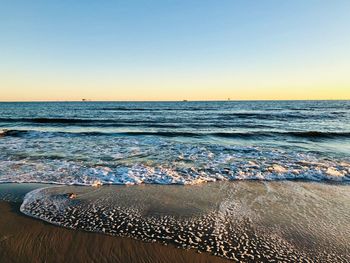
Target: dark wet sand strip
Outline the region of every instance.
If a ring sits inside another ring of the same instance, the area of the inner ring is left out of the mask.
[[[196,262],[200,263],[211,262],[216,263],[230,261],[204,253],[200,254],[193,250],[185,250],[159,244],[155,243],[147,243],[127,238],[122,238],[87,232],[76,230],[71,230],[55,226],[49,224],[20,214],[19,209],[19,203],[0,202],[0,262],[76,262],[119,262],[123,263],[128,262],[142,263],[173,262]]]

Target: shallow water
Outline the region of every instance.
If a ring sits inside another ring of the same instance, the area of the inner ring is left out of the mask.
[[[194,184],[222,180],[250,179],[259,180],[283,180],[350,181],[350,101],[266,101],[244,102],[226,101],[228,102],[104,102],[30,103],[0,103],[0,182],[34,182],[89,185],[98,184]]]
[[[304,261],[333,262],[348,262],[350,258],[350,231],[347,226],[350,219],[350,194],[348,185],[290,181],[278,182],[234,181],[236,182],[222,182],[193,186],[173,186],[157,185],[88,187],[68,186],[38,189],[27,194],[21,208],[22,213],[65,227],[114,235],[130,237],[150,242],[156,242],[204,251],[230,259],[247,261],[252,260]],[[70,193],[74,193],[78,196],[73,199],[68,198]]]

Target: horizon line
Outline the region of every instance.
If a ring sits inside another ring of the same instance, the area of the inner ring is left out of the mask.
[[[36,102],[86,102],[84,103],[93,102],[231,102],[242,102],[247,101],[245,102],[254,101],[350,101],[350,97],[349,99],[219,99],[197,100],[191,100],[187,99],[179,100],[92,100],[88,99],[74,100],[27,100],[29,101],[23,100],[12,100],[4,101],[0,100],[0,103],[20,103],[29,102],[27,103]]]

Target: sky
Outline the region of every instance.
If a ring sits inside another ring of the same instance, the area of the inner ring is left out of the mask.
[[[88,99],[93,100],[225,100],[229,98],[234,100],[350,99],[350,0],[222,0],[202,1],[150,0],[129,1],[107,0],[0,0],[0,101],[59,101]]]

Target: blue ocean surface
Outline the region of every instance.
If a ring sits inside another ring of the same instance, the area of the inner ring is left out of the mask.
[[[0,182],[32,182],[85,185],[104,184],[194,184],[222,180],[304,180],[350,182],[350,101],[214,101],[212,102],[32,102],[0,103]]]

